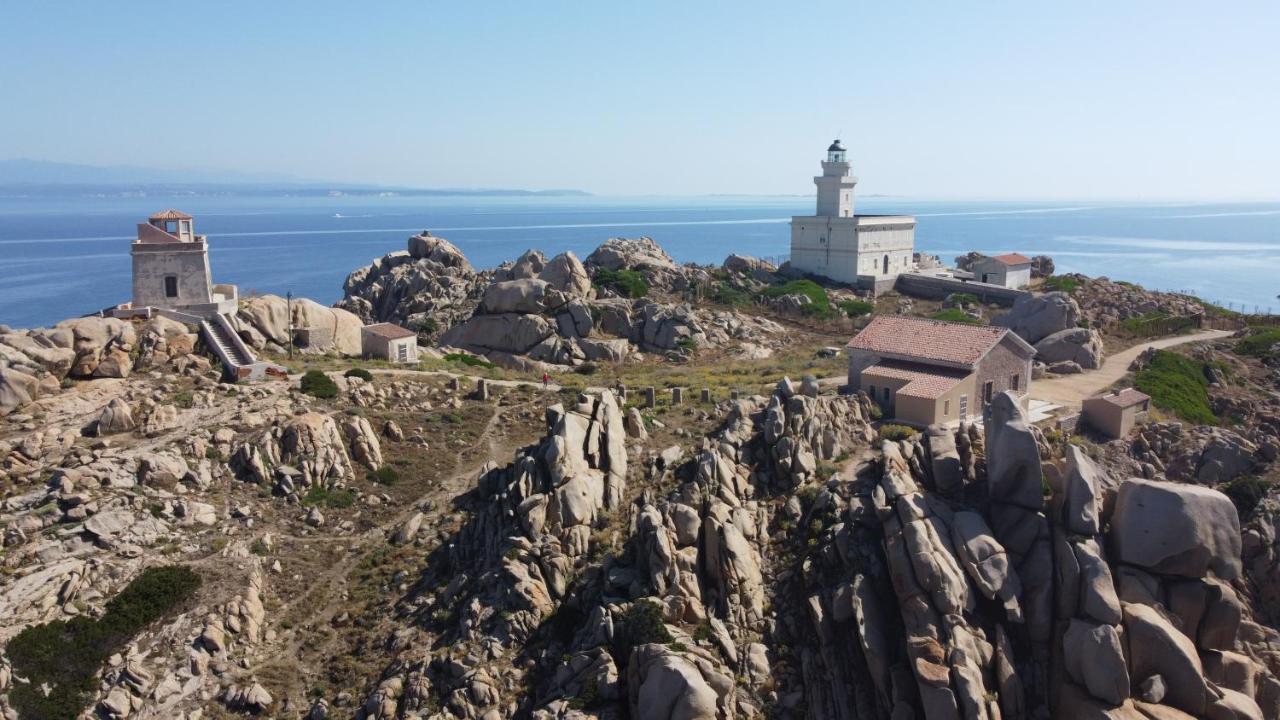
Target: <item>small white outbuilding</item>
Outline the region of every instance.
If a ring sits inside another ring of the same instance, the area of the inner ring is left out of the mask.
[[[362,354],[365,358],[383,359],[401,363],[418,363],[417,334],[413,331],[395,324],[383,322],[364,326],[361,330]]]
[[[1018,253],[1009,253],[990,257],[984,257],[977,260],[970,266],[975,281],[1016,289],[1026,288],[1030,283],[1032,260]]]

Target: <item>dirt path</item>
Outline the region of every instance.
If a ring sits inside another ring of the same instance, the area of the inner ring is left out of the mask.
[[[1069,375],[1033,381],[1031,385],[1030,394],[1033,399],[1045,401],[1075,409],[1080,407],[1084,398],[1094,395],[1115,383],[1125,375],[1133,361],[1148,348],[1165,348],[1193,342],[1213,340],[1231,336],[1231,331],[1209,330],[1189,335],[1169,337],[1137,345],[1105,358],[1102,367],[1097,370],[1076,375]]]
[[[544,386],[540,381],[509,380],[488,378],[440,370],[426,370],[383,368],[370,369],[370,373],[397,376],[438,377],[459,378],[470,380],[473,384],[480,379],[484,379],[491,385],[498,387],[527,387],[537,389],[544,389],[550,392],[560,392],[561,385],[551,382]]]

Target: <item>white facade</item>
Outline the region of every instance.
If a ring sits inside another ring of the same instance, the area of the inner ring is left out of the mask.
[[[1026,287],[1030,284],[1031,276],[1031,263],[1009,263],[999,257],[984,257],[974,262],[970,268],[975,281],[991,284],[1014,289],[1021,289]]]
[[[856,215],[854,211],[854,189],[858,179],[850,174],[851,167],[845,156],[845,151],[838,140],[829,147],[827,160],[822,163],[823,174],[814,178],[817,189],[816,215],[812,216],[794,216],[791,223],[791,267],[805,272],[849,284],[874,286],[892,282],[900,273],[912,271],[913,263],[915,218],[910,216]]]

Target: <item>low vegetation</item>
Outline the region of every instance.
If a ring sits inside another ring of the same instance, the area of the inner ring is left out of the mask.
[[[907,439],[918,433],[912,427],[899,424],[884,424],[879,429],[879,436],[881,440],[898,441]]]
[[[303,496],[301,501],[304,506],[323,506],[331,508],[343,508],[350,507],[354,502],[354,496],[350,490],[331,488],[320,485],[314,485]]]
[[[1237,342],[1235,350],[1238,354],[1246,355],[1263,359],[1273,358],[1276,354],[1273,350],[1274,346],[1280,343],[1280,328],[1257,329],[1253,333]]]
[[[790,281],[783,285],[767,288],[762,291],[762,295],[769,298],[775,298],[790,295],[799,295],[807,297],[811,302],[802,309],[804,315],[820,318],[834,317],[834,313],[826,290],[812,280],[803,279]]]
[[[982,321],[969,315],[959,308],[948,308],[934,313],[929,316],[931,319],[936,320],[974,325],[982,325]]]
[[[448,353],[443,356],[443,359],[449,362],[459,363],[471,367],[478,367],[488,369],[496,368],[495,364],[483,358],[463,353]]]
[[[308,370],[303,376],[300,382],[300,390],[304,393],[321,399],[337,397],[338,391],[336,383],[325,372],[318,370]]]
[[[1195,320],[1190,317],[1175,316],[1164,313],[1149,313],[1138,317],[1122,320],[1119,324],[1121,331],[1133,337],[1154,337],[1175,334],[1195,327]]]
[[[82,615],[67,621],[59,620],[27,628],[10,640],[5,649],[15,675],[31,682],[13,684],[8,699],[21,718],[39,718],[43,720],[73,720],[79,716],[98,684],[97,675],[109,657],[118,652],[139,632],[155,621],[169,614],[195,593],[201,581],[196,573],[183,565],[148,568],[106,605],[105,613],[97,619]]]
[[[840,309],[849,317],[858,317],[870,314],[875,310],[875,303],[863,300],[849,299],[839,303]]]
[[[394,485],[399,479],[399,475],[395,468],[389,465],[385,465],[369,473],[369,481],[383,485]]]
[[[358,378],[367,381],[373,381],[373,375],[367,369],[356,367],[348,370],[344,373],[344,377],[351,378]]]
[[[1242,521],[1248,518],[1270,489],[1273,484],[1268,480],[1252,476],[1241,476],[1217,488],[1230,499],[1235,506]]]
[[[1076,278],[1064,276],[1052,276],[1044,279],[1040,289],[1045,292],[1058,291],[1072,293],[1080,287],[1080,281]]]
[[[1170,412],[1187,421],[1203,424],[1217,424],[1218,420],[1209,404],[1208,391],[1207,366],[1177,353],[1166,350],[1157,350],[1146,367],[1137,373],[1135,383],[1136,388],[1151,396],[1153,402],[1157,407]]]
[[[645,644],[670,644],[674,639],[664,624],[661,606],[652,600],[642,599],[631,604],[622,616],[621,631],[614,637],[619,651],[619,656],[625,658],[630,656],[632,647]]]
[[[610,289],[627,298],[643,298],[649,293],[650,288],[640,271],[629,269],[612,270],[602,269],[597,272],[593,281],[596,286]]]

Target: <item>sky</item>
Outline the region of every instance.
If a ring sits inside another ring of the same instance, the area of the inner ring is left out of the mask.
[[[809,194],[827,144],[838,134],[848,148],[861,193],[928,199],[1105,199],[1238,200],[1280,198],[1280,3],[1271,0],[1227,2],[1078,0],[1068,3],[1008,2],[604,2],[240,2],[193,3],[68,1],[0,3],[0,156],[92,164],[214,168],[338,181],[434,187],[575,188],[606,195]]]

